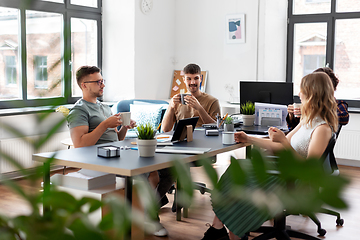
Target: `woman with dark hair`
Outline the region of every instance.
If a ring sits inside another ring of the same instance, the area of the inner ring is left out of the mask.
[[[301,115],[301,112],[299,112],[299,109],[294,109],[294,105],[289,105],[287,109],[288,113],[288,114],[286,118],[287,124],[290,131],[296,127],[299,123],[301,118],[296,116]],[[349,120],[348,105],[345,101],[341,100],[336,100],[337,104],[337,113],[338,115],[339,125],[345,125],[347,124]],[[322,67],[324,68],[319,68],[314,71],[315,72],[323,72],[327,74],[329,76],[333,86],[335,92],[339,81],[332,69],[328,67]],[[296,111],[296,115],[295,117],[294,111]]]
[[[289,132],[286,136],[283,132],[275,127],[270,127],[268,131],[270,139],[259,138],[248,135],[242,131],[235,133],[235,142],[250,143],[275,153],[283,149],[291,149],[305,161],[308,158],[320,158],[325,150],[333,133],[337,131],[338,125],[338,117],[336,111],[336,102],[334,96],[334,89],[330,80],[327,74],[319,72],[315,72],[304,77],[301,82],[299,95],[302,105],[300,122],[293,131]],[[226,240],[230,238],[233,240],[240,239],[245,233],[258,228],[264,222],[270,218],[256,208],[252,202],[236,200],[230,197],[234,194],[232,191],[232,177],[231,170],[227,169],[220,179],[218,183],[220,187],[219,194],[226,203],[214,200],[212,195],[212,203],[215,216],[213,223],[205,233],[203,240]],[[274,175],[266,183],[261,186],[257,183],[252,181],[247,182],[246,186],[253,189],[260,188],[266,191],[271,191],[278,186],[279,179]],[[224,225],[230,230],[229,235]],[[250,213],[256,212],[249,217]],[[256,218],[252,218],[255,214]]]

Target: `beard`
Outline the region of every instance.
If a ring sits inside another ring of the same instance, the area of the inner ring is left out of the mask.
[[[189,84],[187,88],[190,93],[194,93],[198,91],[199,90],[199,86],[196,84]]]

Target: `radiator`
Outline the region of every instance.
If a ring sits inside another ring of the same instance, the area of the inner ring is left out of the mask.
[[[337,158],[355,160],[360,160],[360,131],[352,131],[344,130],[342,129],[339,136],[335,146],[334,153],[336,157]]]
[[[25,168],[30,168],[38,165],[42,163],[32,161],[32,156],[35,152],[32,146],[30,145],[21,138],[14,138],[10,139],[2,139],[0,142],[0,151],[10,156],[16,160]],[[67,146],[61,144],[61,140],[69,138],[69,132],[63,132],[55,134],[43,145],[41,149],[36,152],[51,152],[53,151],[67,149]],[[6,173],[16,171],[18,170],[10,163],[5,158],[0,158],[0,173]],[[32,136],[27,139],[35,139],[40,136]]]

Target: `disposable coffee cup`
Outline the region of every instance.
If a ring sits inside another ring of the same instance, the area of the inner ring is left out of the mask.
[[[234,132],[223,132],[222,137],[222,143],[226,145],[233,144],[235,143],[234,134]]]
[[[295,111],[296,113],[295,109],[300,109],[297,111],[300,113],[301,113],[301,108],[302,104],[300,103],[294,103],[293,105],[294,107],[294,115],[296,117],[301,117],[301,115],[299,114],[295,114]]]
[[[181,98],[181,103],[185,105],[186,105],[186,100],[185,102],[184,96],[187,96],[192,94],[188,94],[182,93],[180,94]]]
[[[131,125],[130,124],[131,112],[123,112],[119,114],[121,115],[120,116],[122,121],[122,125],[127,126]]]

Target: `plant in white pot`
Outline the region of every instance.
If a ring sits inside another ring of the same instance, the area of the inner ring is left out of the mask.
[[[138,139],[137,138],[138,152],[140,157],[153,157],[155,154],[156,147],[157,143],[157,141],[155,137],[156,130],[152,127],[150,123],[145,123],[147,124],[139,124],[136,129],[137,129],[137,133]]]
[[[254,125],[255,115],[255,105],[251,102],[249,101],[243,104],[242,104],[240,109],[241,111],[243,121],[243,125],[246,126],[250,126]]]
[[[224,131],[234,131],[234,125],[232,117],[226,117],[225,120],[224,127]]]

